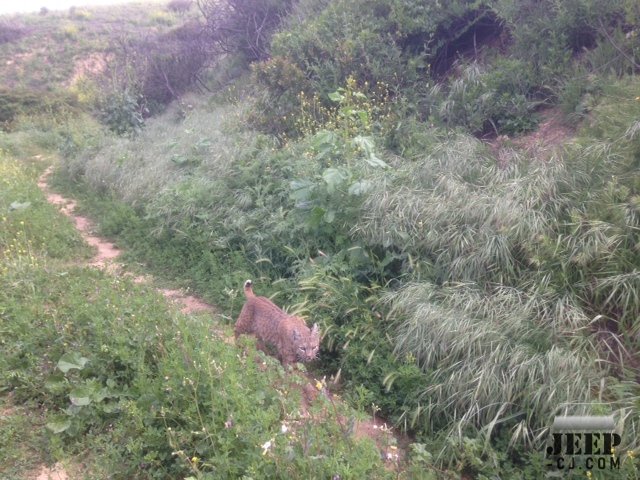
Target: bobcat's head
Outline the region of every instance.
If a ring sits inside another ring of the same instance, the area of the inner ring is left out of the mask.
[[[306,328],[298,329],[294,329],[292,333],[292,338],[297,357],[300,362],[308,362],[315,359],[319,351],[320,332],[316,323],[311,329]]]

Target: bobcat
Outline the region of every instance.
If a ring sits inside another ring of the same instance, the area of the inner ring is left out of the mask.
[[[265,344],[274,346],[278,353],[278,358],[284,366],[297,362],[308,362],[314,359],[318,353],[320,336],[317,323],[310,330],[301,318],[287,314],[265,297],[258,297],[253,293],[251,280],[247,280],[244,285],[244,292],[247,300],[242,309],[235,326],[234,332],[237,339],[240,334],[255,334],[258,340],[257,344],[260,349],[265,351]]]

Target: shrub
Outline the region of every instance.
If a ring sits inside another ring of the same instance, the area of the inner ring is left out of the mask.
[[[585,118],[596,104],[596,99],[601,91],[601,86],[596,78],[585,70],[579,69],[573,77],[568,79],[562,87],[558,95],[558,104],[563,114],[569,122],[574,123]]]
[[[142,77],[142,94],[150,104],[167,105],[170,101],[175,100],[197,81],[201,72],[205,68],[208,57],[206,46],[203,42],[201,26],[198,22],[190,22],[158,38],[154,42],[140,46],[148,66]]]
[[[136,109],[143,117],[159,112],[185,92],[197,81],[209,58],[201,33],[201,25],[197,22],[189,22],[164,34],[142,38],[121,41],[111,46],[112,55],[102,83],[110,83],[104,88],[120,92],[115,95],[121,97],[121,101],[116,101],[116,110],[127,104],[129,98],[139,95],[138,104],[145,107]],[[103,108],[109,109],[107,104]]]
[[[593,48],[602,37],[601,29],[610,30],[624,15],[624,1],[602,2],[587,0],[574,0],[563,2],[548,0],[541,2],[526,0],[496,2],[496,9],[504,19],[514,40],[514,53],[531,66],[537,78],[537,85],[552,87],[556,81],[567,74],[572,53],[587,49]]]
[[[106,96],[100,101],[99,110],[99,117],[104,124],[117,134],[121,135],[138,132],[144,125],[144,118],[147,111],[143,96],[127,90],[119,92],[118,91]]]
[[[92,15],[91,12],[85,9],[81,9],[73,8],[75,9],[70,9],[69,14],[70,17],[77,20],[87,20],[91,19]]]
[[[640,37],[636,28],[625,32],[626,29],[618,28],[610,32],[603,28],[598,31],[602,35],[597,46],[585,53],[584,62],[591,72],[606,72],[617,76],[628,75],[632,75],[640,70]]]
[[[173,21],[173,20],[172,16],[168,13],[164,11],[159,10],[154,12],[151,15],[151,19],[152,21],[161,25],[172,25]]]
[[[214,0],[198,0],[198,5],[206,20],[205,31],[208,39],[220,53],[242,53],[249,61],[260,60],[268,57],[270,38],[293,3],[291,0],[270,0],[266,2],[261,0],[229,0],[222,2]]]
[[[412,84],[418,77],[419,61],[411,72],[402,55],[402,50],[394,39],[391,27],[386,19],[389,9],[385,2],[378,2],[374,5],[362,5],[358,2],[331,2],[318,17],[309,18],[280,32],[274,36],[272,48],[274,55],[285,57],[306,73],[312,83],[313,90],[322,97],[334,91],[351,76],[360,84],[382,82],[394,89],[400,85]]]
[[[66,111],[77,109],[77,99],[72,95],[65,93],[56,92],[43,94],[45,93],[24,89],[0,89],[0,127],[5,130],[10,130],[13,124],[20,116],[35,115],[43,113],[50,113],[54,115],[62,114]]]
[[[311,91],[310,86],[302,70],[283,57],[275,56],[267,60],[251,65],[255,81],[266,88],[265,94],[258,99],[255,111],[249,118],[251,124],[269,133],[279,134],[295,132],[295,122],[296,114],[300,104],[298,94]]]
[[[533,86],[528,77],[526,65],[516,60],[499,61],[496,66],[484,72],[478,64],[471,64],[462,69],[460,76],[451,81],[448,92],[436,112],[447,126],[465,126],[474,135],[501,134],[516,134],[531,130],[536,124],[532,114],[534,104],[529,98],[532,92]]]
[[[167,5],[167,9],[171,11],[179,14],[183,14],[187,12],[192,8],[194,3],[193,0],[171,0]]]
[[[5,21],[0,22],[0,45],[7,43],[11,43],[16,42],[28,34],[27,28],[21,25],[4,20]]]
[[[66,39],[73,40],[77,40],[78,38],[78,34],[79,30],[77,26],[76,25],[71,23],[67,23],[66,25],[62,26],[61,30],[62,36]]]
[[[26,111],[33,111],[36,107],[40,105],[40,97],[33,92],[28,92],[4,91],[0,93],[0,121],[5,129],[16,117],[19,114]]]

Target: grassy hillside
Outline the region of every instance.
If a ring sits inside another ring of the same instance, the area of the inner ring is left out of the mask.
[[[5,88],[16,89],[51,90],[77,86],[83,77],[101,73],[105,61],[104,56],[112,46],[112,42],[124,39],[130,36],[149,35],[165,31],[183,21],[181,17],[166,9],[164,3],[157,1],[144,4],[131,3],[115,7],[73,8],[66,11],[54,11],[38,14],[0,15],[0,58],[2,62],[0,73],[0,82]]]
[[[257,478],[324,478],[337,475],[343,478],[391,478],[371,440],[354,440],[344,429],[357,413],[321,395],[313,407],[301,408],[302,390],[308,379],[299,375],[287,375],[276,360],[257,353],[251,341],[233,347],[225,338],[230,332],[212,328],[210,315],[186,316],[175,312],[155,289],[79,264],[89,252],[67,217],[48,204],[35,183],[47,160],[19,159],[0,153],[2,228],[0,232],[0,408],[0,435],[3,447],[0,453],[0,477],[9,479],[34,478],[42,465],[62,460],[71,478],[237,478],[249,474]]]
[[[544,446],[555,414],[614,414],[624,429],[620,469],[593,471],[594,478],[638,478],[639,378],[639,221],[640,13],[635,2],[497,0],[484,2],[342,1],[234,0],[227,3],[203,2],[200,23],[181,28],[175,14],[175,29],[158,33],[156,39],[178,39],[172,48],[139,43],[113,51],[122,68],[108,71],[115,80],[107,95],[66,111],[52,110],[47,118],[17,115],[3,141],[18,154],[9,139],[27,135],[47,147],[57,145],[62,157],[54,185],[81,200],[81,207],[98,221],[102,232],[126,248],[126,258],[193,289],[222,308],[222,323],[232,323],[242,305],[237,290],[245,278],[253,278],[257,289],[321,325],[323,336],[319,373],[339,377],[345,398],[357,409],[386,417],[415,437],[410,478],[543,478],[547,471]],[[268,475],[240,445],[233,451],[263,479]],[[215,475],[218,466],[208,463],[195,476]],[[329,470],[313,470],[312,478],[325,478]],[[147,382],[156,378],[141,366]],[[199,68],[216,64],[206,75]],[[585,476],[575,470],[567,478]]]

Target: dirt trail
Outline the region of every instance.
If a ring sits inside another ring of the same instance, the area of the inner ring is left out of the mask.
[[[96,253],[93,258],[89,260],[88,265],[116,274],[127,276],[131,275],[122,264],[116,261],[122,251],[114,244],[93,234],[94,226],[89,219],[75,213],[76,202],[50,191],[47,181],[54,166],[49,166],[38,180],[38,186],[45,194],[48,202],[59,207],[61,212],[73,220],[76,228],[88,244],[96,249]],[[182,313],[215,312],[215,307],[193,296],[186,294],[180,290],[164,289],[158,289],[165,297],[180,306]],[[152,279],[148,276],[136,276],[133,281],[137,283],[149,283]]]
[[[48,179],[54,168],[50,165],[40,177],[37,184],[46,196],[48,202],[58,207],[61,212],[72,220],[86,242],[96,249],[96,254],[88,261],[88,265],[108,272],[114,275],[133,276],[117,259],[122,252],[115,244],[94,234],[94,224],[87,218],[75,213],[76,202],[51,191],[48,184]],[[406,449],[410,441],[408,437],[396,432],[381,419],[370,418],[355,422],[352,435],[356,438],[369,438],[375,442],[388,469],[398,472],[405,457]],[[182,313],[187,314],[205,312],[213,313],[217,311],[215,307],[196,297],[177,290],[157,288],[157,290],[166,298],[180,307]],[[321,394],[329,397],[333,403],[335,397],[326,388],[316,389],[317,380],[307,375],[310,383],[303,387],[304,410]],[[59,463],[51,467],[42,467],[38,473],[36,480],[68,480],[68,475]],[[153,283],[153,277],[147,276],[134,276],[133,281],[137,283]],[[234,339],[230,338],[225,340],[232,343]],[[342,418],[343,424],[347,420]]]
[[[57,463],[51,467],[42,466],[39,471],[35,475],[35,480],[68,480],[69,477],[63,466],[59,463]]]

